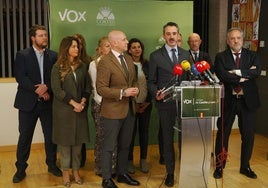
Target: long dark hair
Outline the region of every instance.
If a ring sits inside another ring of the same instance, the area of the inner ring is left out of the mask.
[[[138,42],[140,44],[142,51],[140,58],[140,62],[143,63],[145,63],[147,61],[144,56],[144,52],[145,48],[144,50],[144,45],[142,41],[136,38],[133,38],[129,40],[127,53],[130,55],[132,54],[129,54],[129,50],[130,50],[132,44]]]
[[[63,38],[60,44],[57,63],[58,64],[60,68],[60,72],[61,80],[63,81],[65,76],[70,72],[80,66],[82,62],[80,59],[80,52],[77,57],[75,57],[73,62],[70,62],[69,59],[69,49],[71,46],[73,41],[76,41],[79,49],[79,41],[76,37],[70,36],[68,36]],[[71,67],[72,65],[73,69]]]
[[[78,38],[81,48],[79,49],[80,51],[80,58],[82,61],[83,62],[87,64],[91,64],[89,63],[93,60],[92,59],[87,53],[86,48],[86,42],[84,36],[78,33],[76,33],[72,35],[76,38]]]

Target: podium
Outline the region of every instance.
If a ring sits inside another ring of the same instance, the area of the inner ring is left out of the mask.
[[[179,171],[179,188],[202,188],[207,187],[209,173],[210,171],[210,164],[212,148],[212,122],[216,117],[220,116],[220,111],[221,89],[221,85],[205,85],[205,86],[190,83],[183,83],[179,86],[173,86],[165,90],[166,96],[163,101],[176,100],[180,103],[181,113],[177,115],[181,117],[181,147]]]

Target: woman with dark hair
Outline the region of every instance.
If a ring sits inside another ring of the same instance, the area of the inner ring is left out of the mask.
[[[89,133],[87,115],[87,105],[91,90],[89,74],[88,73],[86,64],[82,62],[80,58],[79,43],[78,39],[72,36],[68,36],[63,38],[60,44],[57,63],[52,67],[51,84],[54,95],[53,106],[53,142],[57,144],[59,149],[61,161],[61,167],[63,171],[63,182],[66,187],[70,187],[70,177],[69,170],[71,167],[74,180],[77,184],[83,184],[79,174],[81,151],[82,144],[89,142]]]
[[[90,63],[92,60],[92,59],[88,54],[86,50],[86,42],[84,36],[78,33],[72,35],[74,36],[74,37],[78,39],[79,43],[80,57],[81,61],[87,65],[87,67],[88,67]],[[81,153],[81,165],[79,166],[83,167],[85,166],[86,158],[86,144],[84,143],[82,144]]]
[[[150,119],[152,108],[151,99],[153,98],[149,94],[147,90],[147,84],[146,84],[148,69],[148,61],[144,57],[144,45],[140,40],[136,38],[129,39],[128,48],[128,54],[131,55],[135,65],[136,70],[138,87],[140,92],[136,99],[136,114],[135,125],[133,133],[132,142],[130,146],[128,161],[128,173],[135,173],[135,169],[133,163],[133,152],[135,141],[135,137],[138,128],[139,134],[140,156],[140,170],[145,173],[148,173],[149,171],[146,160],[147,156],[148,140],[148,135]]]

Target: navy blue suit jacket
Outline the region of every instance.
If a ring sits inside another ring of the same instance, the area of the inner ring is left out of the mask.
[[[16,57],[14,63],[14,73],[16,80],[18,83],[17,93],[15,98],[14,107],[22,111],[30,112],[35,106],[38,100],[38,96],[35,92],[36,88],[35,85],[41,83],[41,76],[38,61],[35,53],[33,47],[28,48],[21,51],[17,52]],[[50,95],[50,100],[45,102],[43,106],[51,109],[53,95],[52,97],[51,82],[51,70],[53,65],[57,59],[57,53],[49,49],[45,49],[44,54],[43,68],[44,72],[44,84],[46,84],[48,88],[48,91]]]

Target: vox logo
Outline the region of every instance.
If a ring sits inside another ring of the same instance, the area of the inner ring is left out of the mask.
[[[85,14],[86,16],[86,11],[81,12],[74,10],[70,10],[66,9],[63,11],[59,11],[58,13],[60,17],[61,21],[65,21],[67,20],[69,22],[73,23],[81,21],[85,21],[84,22],[86,21]]]
[[[192,100],[186,99],[182,101],[184,102],[182,103],[187,104],[191,104],[192,102]]]

